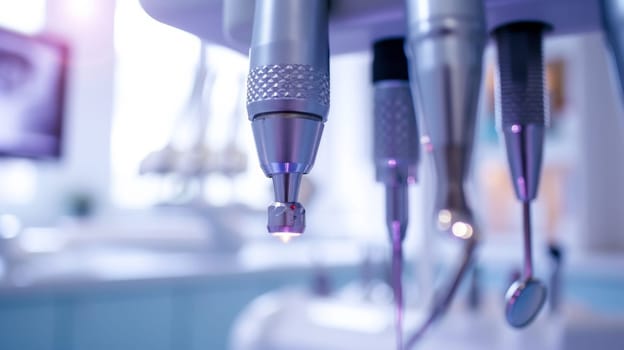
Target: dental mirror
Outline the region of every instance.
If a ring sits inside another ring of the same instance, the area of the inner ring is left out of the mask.
[[[547,294],[545,285],[533,277],[531,242],[532,233],[530,211],[531,203],[537,196],[544,147],[545,129],[548,125],[548,115],[546,111],[544,64],[542,44],[544,32],[550,29],[550,24],[537,21],[510,22],[499,27],[493,32],[497,45],[498,61],[497,104],[514,190],[517,198],[521,201],[523,209],[524,269],[522,276],[511,285],[506,295],[506,303],[505,314],[508,324],[516,328],[525,327],[533,321],[543,307]]]
[[[531,243],[531,230],[530,205],[528,201],[523,203],[524,237],[524,272],[522,278],[514,282],[509,288],[506,294],[506,303],[505,314],[508,324],[516,328],[521,328],[526,326],[532,322],[539,313],[545,303],[547,292],[546,287],[540,280],[533,278],[533,273]]]
[[[546,287],[541,281],[534,279],[528,279],[530,280],[516,281],[511,285],[506,294],[507,305],[505,310],[507,322],[512,326],[518,328],[524,327],[533,321],[543,306],[546,299]]]

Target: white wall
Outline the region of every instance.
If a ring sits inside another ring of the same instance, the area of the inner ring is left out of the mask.
[[[581,235],[586,246],[592,250],[607,251],[622,251],[624,246],[624,113],[618,87],[614,83],[616,79],[611,72],[602,35],[597,33],[583,36],[579,43],[579,80],[575,83],[582,99],[578,104],[582,111],[580,133],[581,139],[580,160],[583,185],[582,208],[582,218]]]

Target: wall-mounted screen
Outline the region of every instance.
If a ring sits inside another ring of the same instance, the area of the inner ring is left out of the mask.
[[[0,156],[40,159],[56,159],[61,157],[66,74],[68,51],[66,45],[58,41],[37,36],[30,36],[0,28]]]

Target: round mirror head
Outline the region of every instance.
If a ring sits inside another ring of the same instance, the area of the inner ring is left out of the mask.
[[[506,307],[505,314],[508,324],[516,328],[521,328],[526,326],[532,322],[539,313],[546,299],[547,291],[543,283],[538,280],[533,279],[529,279],[524,281],[517,281],[512,284],[508,290],[506,296]]]

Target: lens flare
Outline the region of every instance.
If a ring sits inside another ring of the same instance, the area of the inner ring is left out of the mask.
[[[473,229],[471,225],[467,223],[459,221],[460,222],[455,222],[452,226],[452,231],[453,235],[459,238],[464,239],[468,239],[472,237],[473,233]]]
[[[438,214],[438,226],[440,230],[444,231],[448,230],[451,226],[452,219],[452,214],[449,210],[443,209],[445,210],[440,210]]]

